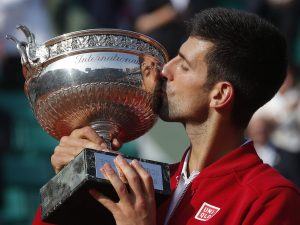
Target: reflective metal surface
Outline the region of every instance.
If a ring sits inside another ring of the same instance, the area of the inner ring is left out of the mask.
[[[163,64],[167,62],[168,58],[166,51],[159,43],[144,35],[129,31],[108,29],[84,30],[63,35],[50,40],[41,45],[36,44],[34,34],[25,26],[18,27],[25,35],[28,42],[21,42],[11,36],[6,37],[15,42],[20,53],[25,81],[24,89],[36,117],[41,126],[52,136],[57,139],[70,134],[74,129],[90,125],[109,142],[113,137],[117,137],[120,141],[126,142],[141,136],[153,126],[156,120],[156,110],[159,105],[159,75]]]

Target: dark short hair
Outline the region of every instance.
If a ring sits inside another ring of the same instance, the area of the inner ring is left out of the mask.
[[[208,79],[207,84],[212,85],[219,81],[228,81],[233,85],[235,92],[235,98],[233,107],[232,116],[237,126],[245,129],[254,112],[272,98],[276,93],[282,84],[286,76],[287,62],[286,43],[285,38],[275,26],[254,14],[249,13],[233,9],[219,8],[210,8],[202,11],[194,16],[194,17],[189,23],[189,30],[190,36],[195,36],[201,39],[211,41],[214,45],[207,55],[206,60],[208,67]]]

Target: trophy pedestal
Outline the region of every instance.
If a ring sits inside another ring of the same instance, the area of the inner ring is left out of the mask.
[[[90,149],[85,149],[62,170],[40,189],[41,199],[42,217],[43,221],[56,224],[71,225],[100,225],[108,225],[115,224],[112,214],[92,197],[88,192],[89,188],[94,188],[115,201],[118,201],[118,197],[114,189],[108,180],[103,177],[100,169],[107,161],[116,170],[113,160],[118,154],[109,152],[101,152]],[[170,194],[169,178],[169,168],[167,164],[153,161],[140,159],[140,162],[143,166],[152,176],[156,195],[157,206],[167,196]],[[130,162],[133,158],[124,156]]]

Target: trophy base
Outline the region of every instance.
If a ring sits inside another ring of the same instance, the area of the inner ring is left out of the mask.
[[[118,155],[117,153],[97,151],[90,149],[85,149],[62,170],[40,189],[41,198],[42,218],[44,222],[67,225],[80,225],[84,224],[89,225],[109,225],[116,224],[111,213],[88,193],[89,188],[94,188],[103,194],[109,197],[113,200],[117,202],[119,199],[114,189],[108,180],[103,177],[100,169],[107,161],[117,171],[115,166],[112,160]],[[143,159],[139,159],[140,163],[151,175],[153,179],[157,205],[166,197],[170,194],[169,175],[169,168],[167,164]],[[124,158],[130,161],[135,158],[124,156]]]

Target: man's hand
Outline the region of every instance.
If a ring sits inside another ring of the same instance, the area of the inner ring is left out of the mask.
[[[69,136],[65,136],[61,138],[59,145],[55,148],[54,152],[51,158],[51,162],[54,169],[55,173],[57,173],[66,165],[73,159],[85,148],[89,148],[97,150],[109,151],[107,148],[107,146],[103,140],[95,131],[95,130],[88,126],[82,128],[74,130]],[[115,138],[112,143],[113,149],[118,149],[121,147],[121,143]]]
[[[120,200],[116,203],[107,197],[95,190],[90,190],[90,194],[113,214],[117,225],[156,225],[156,207],[154,190],[152,178],[149,174],[140,164],[137,160],[133,160],[130,164],[120,155],[115,158],[115,165],[121,169],[128,183],[129,189],[126,185],[115,172],[109,164],[105,164],[101,170],[103,174],[111,183],[118,195]]]

